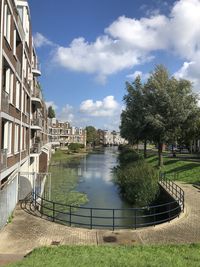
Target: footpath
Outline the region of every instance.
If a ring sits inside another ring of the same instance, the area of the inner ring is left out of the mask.
[[[184,213],[178,218],[168,223],[152,227],[135,230],[119,230],[115,231],[105,230],[93,230],[69,227],[48,221],[39,217],[35,214],[26,211],[17,206],[14,214],[14,218],[12,222],[3,228],[0,232],[0,267],[8,263],[22,259],[26,254],[30,252],[35,248],[43,246],[68,245],[113,245],[127,245],[150,244],[166,244],[191,243],[200,242],[200,190],[189,184],[177,183],[185,192],[185,204],[186,208]]]

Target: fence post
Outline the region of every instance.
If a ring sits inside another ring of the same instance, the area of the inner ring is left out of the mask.
[[[55,203],[53,201],[53,222],[55,222]]]
[[[135,207],[134,211],[135,221],[135,229],[137,229],[137,209]]]
[[[91,230],[93,225],[92,224],[92,208],[90,208],[90,228]]]
[[[153,208],[154,218],[154,228],[155,226],[156,217],[155,212],[155,207]]]
[[[114,214],[115,210],[113,209],[113,232],[115,228],[115,217],[114,219],[115,213]]]
[[[71,227],[71,204],[70,206],[70,221],[69,222]]]

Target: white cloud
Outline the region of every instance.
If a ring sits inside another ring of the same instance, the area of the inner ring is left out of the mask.
[[[62,109],[60,113],[58,115],[58,119],[62,121],[73,122],[75,115],[74,117],[73,111],[73,107],[67,104],[62,108]]]
[[[150,74],[148,73],[144,73],[141,71],[136,71],[132,74],[130,74],[126,76],[128,78],[132,80],[136,80],[134,79],[138,76],[142,77],[140,78],[145,81],[149,78]]]
[[[190,61],[192,62],[184,62],[184,63],[180,69],[176,72],[174,74],[175,77],[179,79],[186,79],[190,80],[193,84],[195,91],[196,91],[200,92],[200,75],[199,77],[200,62],[195,62]]]
[[[59,107],[53,102],[55,101],[46,101],[45,103],[48,109],[49,106],[53,106],[51,107],[55,110]]]
[[[170,12],[169,16],[159,14],[158,11],[140,19],[129,18],[124,16],[120,17],[105,29],[104,35],[97,37],[94,42],[89,42],[82,37],[74,39],[68,47],[57,47],[54,57],[54,59],[59,65],[71,70],[93,74],[97,77],[95,78],[102,83],[106,83],[106,77],[122,70],[132,68],[137,65],[144,63],[151,58],[153,52],[159,50],[166,50],[171,51],[185,61],[190,62],[200,62],[200,0],[181,0],[175,2]],[[38,43],[45,43],[46,39]],[[196,68],[189,66],[196,72]]]
[[[114,96],[107,96],[101,101],[94,101],[90,99],[83,101],[80,106],[80,112],[83,113],[84,113],[90,116],[97,117],[110,117],[115,115],[120,112],[121,112],[121,109],[119,104],[114,98]]]
[[[33,38],[34,44],[36,48],[39,48],[43,46],[54,46],[55,44],[51,41],[49,40],[44,36],[40,33],[37,32],[34,36]]]

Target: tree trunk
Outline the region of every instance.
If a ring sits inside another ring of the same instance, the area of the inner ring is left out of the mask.
[[[147,140],[145,138],[144,143],[144,158],[147,158]]]
[[[163,147],[163,143],[159,143],[158,146],[158,158],[159,156],[158,161],[158,166],[161,167],[163,166],[163,157],[162,153]]]

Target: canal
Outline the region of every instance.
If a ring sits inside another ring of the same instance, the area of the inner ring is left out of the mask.
[[[56,221],[63,223],[67,222],[71,225],[94,228],[101,228],[102,226],[108,228],[136,228],[144,226],[146,224],[152,225],[157,220],[166,220],[168,216],[168,213],[163,213],[165,209],[160,210],[134,209],[126,200],[122,198],[117,187],[114,182],[114,176],[113,169],[117,164],[117,158],[118,152],[117,147],[108,147],[88,154],[76,160],[60,162],[52,166],[50,170],[52,173],[51,181],[47,182],[45,193],[49,200],[54,202],[61,203],[61,205],[57,204],[53,207],[51,203],[46,202],[43,209],[43,213],[48,215]],[[163,200],[163,193],[156,205],[170,200],[165,196]],[[153,215],[156,212],[161,212],[162,216],[157,217]],[[76,205],[81,206],[75,208]]]

